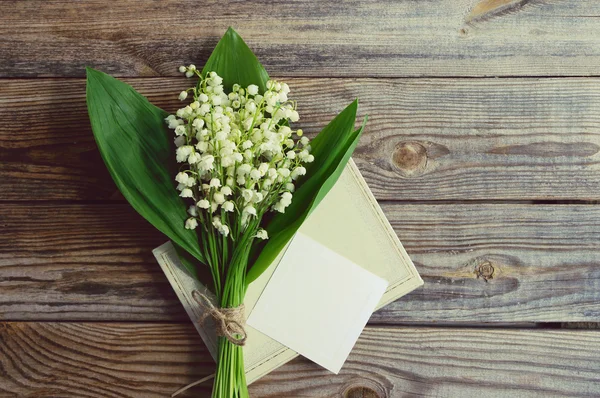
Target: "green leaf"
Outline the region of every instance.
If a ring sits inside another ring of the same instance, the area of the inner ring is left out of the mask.
[[[365,118],[362,126],[357,130],[353,130],[356,117],[358,102],[354,101],[322,130],[316,138],[311,142],[312,152],[315,157],[315,161],[307,167],[306,179],[298,182],[292,203],[283,214],[279,213],[270,220],[266,228],[270,238],[266,243],[257,243],[253,249],[253,255],[256,259],[247,274],[246,283],[251,283],[267,269],[294,235],[306,219],[331,189],[339,178],[358,143],[367,119]]]
[[[223,82],[224,88],[227,92],[231,91],[233,84],[237,83],[243,87],[253,84],[258,85],[260,93],[266,91],[266,83],[269,79],[267,72],[243,40],[231,26],[218,43],[212,53],[202,70],[203,77],[209,72],[214,71],[223,78]]]
[[[102,157],[116,185],[135,210],[176,244],[195,257],[199,262],[204,262],[196,232],[184,228],[184,221],[187,216],[185,203],[178,195],[174,185],[174,177],[176,173],[175,151],[171,136],[164,121],[167,113],[153,105],[130,86],[102,72],[87,67],[87,85],[86,90],[88,111],[93,132]]]

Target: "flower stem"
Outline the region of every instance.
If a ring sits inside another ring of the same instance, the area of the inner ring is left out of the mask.
[[[219,349],[217,369],[213,389],[212,398],[249,398],[246,382],[243,355],[243,347],[235,344],[224,337],[219,337]],[[234,308],[243,304],[246,289],[245,276],[252,240],[252,231],[248,231],[242,237],[233,251],[226,278],[222,296],[220,298],[220,306],[224,308]]]

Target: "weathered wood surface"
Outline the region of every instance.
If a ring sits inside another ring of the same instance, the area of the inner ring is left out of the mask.
[[[598,206],[588,205],[456,205],[404,205],[384,204],[383,209],[416,265],[425,282],[425,286],[373,315],[371,322],[395,323],[404,321],[417,322],[538,322],[575,321],[585,317],[589,322],[600,321],[600,266],[598,252],[600,248],[600,212]]]
[[[298,99],[301,115],[300,125],[308,132],[316,132],[323,126],[354,97],[360,97],[360,115],[370,114],[369,124],[354,157],[378,200],[600,200],[600,78],[544,79],[290,79],[294,97]],[[0,83],[0,200],[104,200],[113,198],[116,188],[103,165],[90,129],[85,102],[85,83],[83,79],[5,80]],[[178,108],[177,93],[189,83],[185,78],[145,78],[127,80],[159,106],[173,111]]]
[[[214,372],[214,363],[198,334],[191,324],[162,324],[36,323],[0,323],[0,397],[7,397],[138,397],[142,398],[167,397],[183,385]],[[208,396],[200,394],[207,389],[197,388],[195,396]]]
[[[425,286],[373,315],[372,322],[384,323],[564,322],[600,322],[600,207],[590,205],[449,204],[443,205],[383,203],[383,208],[425,281]],[[0,209],[0,223],[3,233],[0,246],[0,317],[5,320],[188,320],[179,302],[151,253],[152,249],[166,240],[126,204],[102,205],[39,204],[32,207],[27,204],[5,204]]]
[[[371,397],[438,396],[471,396],[502,397],[512,394],[522,397],[535,396],[598,396],[600,392],[600,332],[594,331],[457,329],[412,327],[402,328],[367,327],[363,333],[340,374],[335,376],[304,359],[298,359],[268,375],[250,387],[251,396],[257,398],[294,397],[334,397],[357,398],[361,389]],[[0,397],[42,396],[47,397],[165,397],[181,386],[211,373],[214,366],[195,330],[188,324],[2,323],[0,327]],[[204,396],[210,387],[210,383],[189,392],[186,396]]]
[[[269,72],[275,75],[302,76],[505,76],[597,75],[600,61],[600,3],[595,0],[526,0],[506,2],[517,5],[501,8],[485,0],[375,1],[314,2],[309,0],[274,2],[256,1],[199,3],[193,0],[165,1],[99,1],[71,2],[42,0],[30,1],[13,1],[0,2],[0,76],[82,76],[86,65],[97,67],[121,76],[140,76],[175,75],[178,64],[194,62],[200,64],[207,58],[218,39],[230,25],[234,26],[250,45]]]
[[[441,324],[459,325],[546,322],[577,322],[578,327],[600,321],[600,207],[592,205],[524,204],[551,201],[599,203],[600,193],[600,2],[589,0],[499,0],[226,2],[164,1],[30,1],[0,1],[0,321],[0,397],[162,397],[214,370],[212,361],[150,251],[166,240],[123,202],[103,165],[90,130],[85,103],[84,66],[92,66],[123,77],[162,108],[176,109],[176,93],[188,83],[176,71],[177,65],[193,62],[201,66],[228,25],[235,26],[272,75],[287,78],[300,105],[302,127],[312,135],[355,96],[361,99],[360,113],[371,119],[354,158],[386,213],[425,281],[425,286],[375,314],[339,376],[334,376],[301,358],[250,386],[253,398],[308,397],[499,396],[600,396],[600,331],[439,328]],[[207,396],[209,383],[186,396]],[[83,321],[135,321],[140,323],[89,323]],[[413,323],[439,327],[397,327]]]

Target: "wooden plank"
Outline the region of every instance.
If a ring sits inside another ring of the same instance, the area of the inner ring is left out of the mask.
[[[3,205],[0,209],[0,223],[3,233],[0,242],[0,302],[0,319],[91,320],[99,319],[110,320],[187,320],[186,316],[180,303],[152,254],[152,249],[165,242],[165,238],[127,205],[63,205],[27,206]]]
[[[389,305],[383,311],[375,313],[371,321],[383,323],[416,322],[458,323],[463,322],[557,322],[562,319],[570,321],[583,317],[591,322],[600,319],[600,307],[597,296],[600,289],[600,271],[597,254],[600,249],[600,207],[591,205],[433,205],[429,206],[384,204],[383,209],[414,262],[425,283],[424,287]]]
[[[395,200],[473,200],[480,199],[555,200],[599,200],[600,194],[600,78],[574,78],[570,79],[291,79],[292,93],[298,99],[301,116],[300,124],[307,132],[316,133],[354,97],[361,98],[360,115],[370,114],[369,124],[355,155],[355,160],[378,199]],[[113,198],[116,189],[102,162],[90,130],[84,96],[84,81],[80,79],[37,79],[33,80],[3,80],[0,85],[0,200],[103,200]],[[127,80],[155,103],[165,109],[174,110],[178,108],[177,93],[189,83],[183,78],[147,78]]]
[[[202,341],[192,325],[160,324],[34,323],[0,323],[0,397],[112,397],[159,397],[163,398],[189,382],[212,373],[215,366]],[[195,389],[196,395],[201,391],[207,392],[206,387]]]
[[[341,2],[314,2],[309,0],[289,2],[269,2],[253,1],[199,4],[194,0],[164,1],[98,1],[74,2],[37,0],[23,2],[14,0],[0,2],[0,76],[83,76],[86,64],[123,76],[140,76],[175,75],[177,66],[184,63],[202,64],[228,26],[233,25],[249,44],[269,71],[275,75],[310,76],[488,76],[597,75],[600,58],[600,26],[596,20],[600,13],[600,4],[594,0],[567,1],[551,0],[542,1],[530,0],[512,1],[520,6],[499,8],[486,5],[486,0],[452,0],[368,2],[354,0]]]
[[[581,332],[518,330],[495,330],[460,328],[455,329],[433,328],[370,328],[365,329],[340,374],[335,376],[305,360],[299,360],[277,370],[255,384],[251,390],[258,397],[359,397],[358,392],[374,398],[413,396],[438,397],[468,397],[472,396],[503,397],[513,394],[520,397],[532,397],[597,396],[600,392],[600,380],[598,376],[598,362],[595,356],[599,353],[598,332]]]
[[[297,359],[250,386],[251,397],[340,397],[357,398],[360,391],[370,397],[429,396],[470,396],[503,397],[511,393],[521,397],[578,396],[597,396],[600,392],[600,363],[597,359],[600,354],[600,333],[596,331],[455,329],[414,327],[398,328],[366,327],[340,374],[336,376],[304,359]],[[39,396],[105,397],[165,397],[179,387],[208,374],[215,368],[192,325],[96,323],[1,323],[0,328],[0,393],[4,397]],[[186,396],[205,396],[211,388],[209,384],[190,391]]]
[[[426,283],[423,287],[374,314],[371,322],[392,324],[417,323],[598,322],[600,318],[600,207],[588,205],[498,205],[494,204],[454,205],[400,204],[384,203],[382,207]],[[188,320],[150,250],[166,240],[125,204],[109,205],[37,205],[5,204],[0,209],[3,238],[0,243],[0,315],[3,320]]]

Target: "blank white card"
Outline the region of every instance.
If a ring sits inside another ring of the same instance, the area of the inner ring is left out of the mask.
[[[387,288],[387,281],[369,272],[342,256],[302,233],[297,233],[277,267],[246,322],[252,327],[327,369],[337,374],[340,370],[367,322]]]

